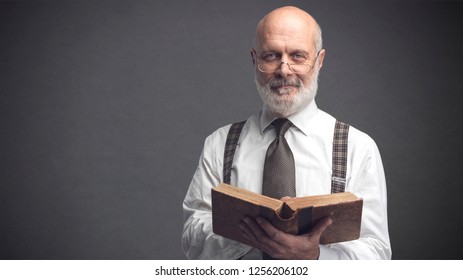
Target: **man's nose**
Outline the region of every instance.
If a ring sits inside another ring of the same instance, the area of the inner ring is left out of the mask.
[[[288,62],[282,61],[279,68],[278,69],[277,73],[283,77],[294,74],[290,67],[290,64]]]

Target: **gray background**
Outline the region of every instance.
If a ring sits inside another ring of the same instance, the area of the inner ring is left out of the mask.
[[[220,126],[244,119],[262,107],[254,86],[252,65],[249,53],[257,20],[272,9],[288,3],[309,10],[322,26],[327,54],[320,78],[318,104],[320,108],[366,132],[375,139],[382,153],[388,185],[390,235],[395,259],[460,259],[462,248],[461,181],[462,151],[459,145],[462,120],[462,49],[463,4],[455,2],[373,2],[251,1],[184,1],[121,2],[0,2],[1,38],[1,134],[0,255],[2,259],[184,259],[180,244],[182,225],[181,203],[197,164],[204,138]]]

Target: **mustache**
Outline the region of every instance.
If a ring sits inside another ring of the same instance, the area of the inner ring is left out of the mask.
[[[301,80],[297,79],[292,80],[288,79],[279,78],[275,78],[275,79],[270,80],[268,84],[270,87],[271,88],[276,88],[284,86],[294,86],[299,88],[302,84]]]

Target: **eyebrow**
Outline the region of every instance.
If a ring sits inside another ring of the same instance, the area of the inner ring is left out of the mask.
[[[295,52],[303,53],[307,54],[310,53],[310,50],[306,50],[297,48],[298,49],[290,50],[289,53],[297,53]],[[266,50],[265,50],[262,48],[260,48],[262,53],[266,52],[283,53],[279,50],[275,50],[274,48],[269,48]]]

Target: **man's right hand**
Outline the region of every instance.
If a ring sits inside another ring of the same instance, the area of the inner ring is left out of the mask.
[[[309,233],[301,235],[295,235],[286,233],[277,229],[269,222],[266,219],[259,217],[255,219],[249,217],[245,217],[240,225],[244,237],[254,244],[254,247],[259,249],[266,253],[273,258],[278,259],[318,259],[320,253],[319,244],[320,237],[327,227],[332,223],[332,219],[328,217],[321,220],[315,225]]]

